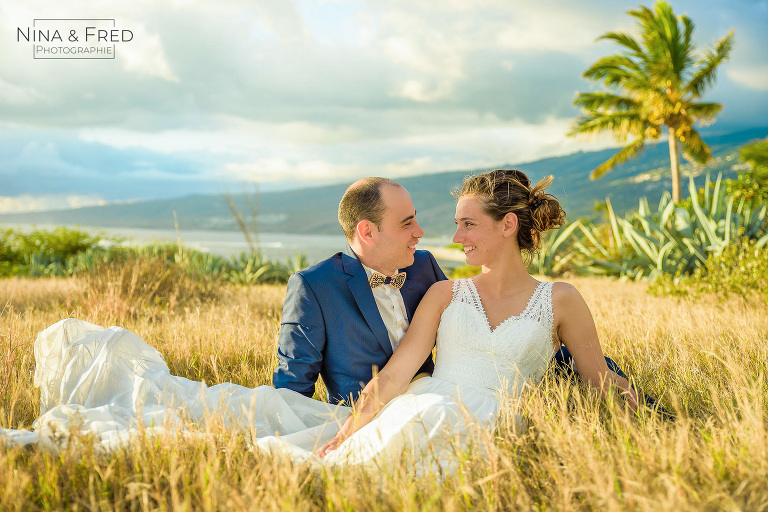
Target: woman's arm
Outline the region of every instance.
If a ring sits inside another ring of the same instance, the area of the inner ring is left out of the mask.
[[[434,345],[441,314],[450,302],[452,294],[452,281],[441,281],[432,285],[419,304],[409,328],[391,358],[384,367],[365,387],[354,405],[353,410],[335,437],[318,450],[317,454],[322,457],[334,450],[345,440],[355,432],[370,422],[386,403],[404,392],[417,371],[429,355]]]
[[[638,398],[636,392],[627,380],[608,369],[599,341],[594,321],[588,306],[576,288],[569,284],[558,282],[553,287],[553,301],[556,331],[558,337],[571,354],[577,366],[579,375],[590,384],[606,393],[612,384],[620,388],[630,407],[635,411],[638,406]]]

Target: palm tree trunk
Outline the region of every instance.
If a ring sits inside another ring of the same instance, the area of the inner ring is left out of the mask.
[[[679,157],[677,145],[677,139],[675,135],[675,128],[667,125],[669,137],[669,149],[671,166],[672,188],[672,196],[673,202],[678,203],[681,199],[681,191],[679,171]]]

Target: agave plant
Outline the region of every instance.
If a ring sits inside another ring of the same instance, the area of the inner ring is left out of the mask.
[[[84,251],[79,252],[67,258],[64,265],[66,274],[71,275],[77,274],[93,268],[101,261],[105,258],[105,250],[90,248]]]
[[[610,225],[610,242],[617,254],[612,254],[611,249],[603,244],[596,235],[597,227],[580,223],[576,232],[584,238],[574,240],[572,246],[588,263],[577,269],[584,273],[625,276],[636,279],[653,278],[660,274],[687,274],[704,264],[710,254],[719,255],[733,241],[743,236],[756,240],[756,248],[763,248],[768,242],[767,223],[768,203],[756,208],[743,198],[736,201],[735,197],[726,195],[721,174],[713,184],[708,175],[701,193],[697,191],[692,177],[689,183],[690,203],[684,207],[675,204],[668,192],[663,195],[655,211],[651,209],[646,198],[640,200],[637,212],[631,212],[623,218],[618,218],[607,200]]]
[[[530,269],[539,275],[545,275],[554,276],[562,274],[572,261],[578,254],[577,252],[570,250],[570,244],[565,243],[572,239],[572,235],[576,229],[582,226],[582,222],[577,220],[569,225],[550,231],[544,240],[543,247],[534,257]]]
[[[268,273],[272,268],[270,262],[260,253],[242,253],[237,257],[233,256],[230,261],[230,269],[225,276],[229,281],[235,284],[248,285],[264,282],[267,278]]]
[[[309,265],[309,261],[305,254],[300,252],[291,257],[287,257],[283,262],[273,262],[271,271],[269,273],[265,278],[266,281],[273,282],[286,283],[292,274],[308,267]]]
[[[696,253],[711,253],[717,255],[721,254],[725,247],[735,239],[743,236],[757,240],[757,247],[762,248],[768,241],[766,232],[767,224],[768,203],[755,207],[751,202],[742,197],[736,202],[736,196],[726,196],[721,174],[713,185],[707,175],[703,191],[703,201],[699,200],[692,177],[689,183],[691,194],[691,208],[693,215],[688,211],[686,217],[680,212],[681,221],[680,225],[689,232],[693,231],[692,239],[698,243]],[[691,227],[684,225],[690,217]]]
[[[25,275],[32,277],[52,277],[65,275],[64,268],[62,262],[41,252],[35,252],[33,253],[24,255]]]
[[[216,255],[196,251],[185,254],[186,258],[184,259],[183,264],[187,272],[200,277],[208,277],[216,279],[224,276],[227,271],[228,265],[225,259]]]
[[[305,269],[311,265],[305,253],[298,252],[292,257],[286,258],[286,267],[289,272],[289,274],[287,277],[294,273]]]

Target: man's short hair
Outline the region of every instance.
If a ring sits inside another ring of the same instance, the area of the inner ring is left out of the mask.
[[[390,179],[378,177],[370,177],[359,180],[351,185],[345,192],[339,204],[338,219],[348,241],[353,241],[356,227],[361,220],[368,220],[380,228],[386,207],[382,199],[381,188],[386,185],[402,187],[402,185]]]

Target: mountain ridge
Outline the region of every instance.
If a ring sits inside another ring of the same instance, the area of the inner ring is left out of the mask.
[[[517,168],[526,172],[534,183],[549,173],[556,177],[549,191],[561,200],[570,220],[593,214],[594,203],[610,196],[613,207],[619,212],[636,207],[639,197],[646,196],[653,204],[665,190],[671,190],[671,181],[668,176],[669,156],[666,142],[647,146],[639,157],[619,166],[600,180],[591,181],[587,178],[592,169],[615,153],[616,148],[546,158],[521,164],[507,164],[493,168]],[[187,229],[239,230],[225,196],[197,194],[168,199],[149,200],[58,210],[0,214],[0,223],[44,224],[174,229],[174,211],[181,227]],[[265,192],[259,195],[258,227],[261,232],[308,234],[337,234],[341,233],[336,217],[338,202],[349,183],[343,183],[310,188]],[[484,171],[489,169],[473,169],[397,178],[410,192],[418,212],[418,219],[428,236],[450,235],[454,228],[453,217],[454,203],[450,197],[451,190],[460,185],[465,175]],[[768,126],[708,136],[707,141],[713,151],[714,161],[702,170],[687,163],[682,170],[696,176],[697,183],[701,183],[704,174],[722,172],[727,176],[735,175],[741,163],[738,159],[738,148],[755,139],[766,138]],[[248,194],[232,194],[236,207],[245,215],[249,217]],[[687,177],[682,185],[687,192]]]

